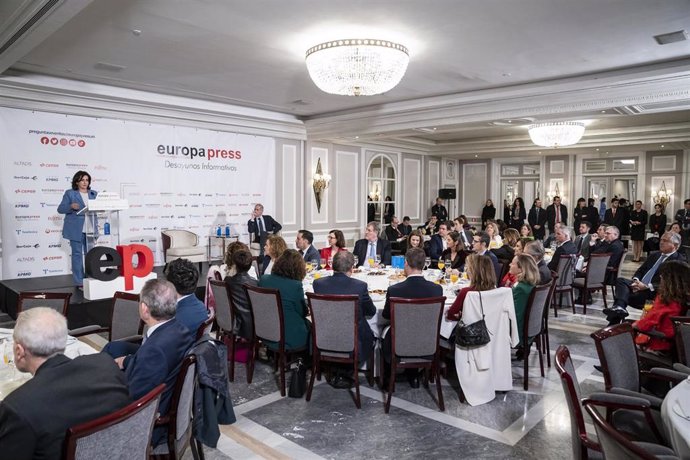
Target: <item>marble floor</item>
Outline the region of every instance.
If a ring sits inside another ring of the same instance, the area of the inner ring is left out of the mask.
[[[350,391],[335,389],[323,382],[315,386],[311,401],[281,397],[277,387],[277,378],[268,364],[259,363],[252,384],[247,386],[244,366],[238,364],[232,391],[238,422],[223,428],[217,450],[205,449],[206,457],[214,459],[289,458],[452,458],[568,458],[572,455],[568,411],[557,372],[553,366],[553,354],[558,345],[565,344],[569,347],[584,394],[603,390],[603,376],[592,367],[598,361],[590,333],[606,325],[601,295],[594,295],[594,305],[589,305],[585,316],[579,305],[575,314],[569,309],[561,309],[556,319],[551,311],[549,323],[552,362],[543,379],[540,375],[537,353],[530,354],[529,391],[522,390],[522,362],[513,362],[513,390],[499,395],[490,403],[475,408],[459,401],[457,377],[442,378],[442,390],[447,410],[440,412],[435,402],[436,387],[412,389],[403,378],[399,378],[389,415],[383,412],[383,393],[375,386],[370,388],[361,375],[362,409],[356,409]],[[631,276],[638,264],[625,262],[623,276]],[[631,311],[633,319],[639,313]]]

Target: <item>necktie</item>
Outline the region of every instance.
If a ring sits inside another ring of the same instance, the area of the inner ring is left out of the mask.
[[[375,259],[376,252],[376,248],[374,243],[370,242],[369,244],[369,248],[367,258]]]
[[[560,206],[556,207],[556,218],[555,223],[560,223],[561,221],[560,210]]]
[[[536,220],[535,224],[538,225],[539,219],[538,221],[539,213],[539,208],[535,208],[535,222]]]
[[[653,277],[661,264],[666,260],[668,256],[664,255],[661,255],[654,265],[648,271],[643,277],[640,281],[644,284],[647,285],[650,283]]]
[[[304,251],[300,249],[299,251],[300,255],[304,256],[305,252]]]
[[[612,210],[612,214],[615,218],[616,212],[616,208],[613,208]]]
[[[262,216],[261,218],[260,216],[258,219],[259,234],[263,234],[265,233],[265,229]]]

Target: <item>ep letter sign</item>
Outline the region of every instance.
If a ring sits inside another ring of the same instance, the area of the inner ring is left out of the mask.
[[[111,281],[121,276],[124,278],[125,288],[128,291],[134,288],[134,277],[144,278],[152,272],[154,257],[152,252],[149,247],[139,244],[132,244],[128,245],[118,245],[115,249],[103,246],[99,246],[92,249],[86,254],[85,261],[85,269],[88,277],[105,282]],[[139,259],[136,268],[133,264],[134,255]]]

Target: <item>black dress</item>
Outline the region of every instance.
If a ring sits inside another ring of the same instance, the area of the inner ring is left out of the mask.
[[[648,220],[650,232],[657,233],[661,236],[665,232],[667,221],[666,215],[662,213],[662,214],[658,216],[655,214],[650,215]]]
[[[573,227],[575,231],[579,233],[579,229],[580,223],[584,220],[589,220],[589,211],[587,207],[579,208],[581,207],[576,207],[573,211],[573,216],[574,220]],[[592,224],[592,222],[589,223]]]
[[[640,210],[638,211],[633,209],[629,213],[630,230],[631,240],[636,241],[644,241],[645,237],[645,233],[646,225],[648,218],[648,214],[646,210]],[[637,225],[632,224],[632,221],[638,221],[641,223]]]
[[[451,260],[451,266],[448,268],[461,270],[459,269],[464,265],[467,254],[463,251],[458,251],[455,258]],[[450,248],[448,248],[442,252],[441,259],[446,260],[451,258],[451,252]]]
[[[483,231],[486,227],[487,220],[490,220],[495,219],[496,213],[496,209],[493,205],[491,206],[484,206],[481,216],[482,224],[482,229]]]

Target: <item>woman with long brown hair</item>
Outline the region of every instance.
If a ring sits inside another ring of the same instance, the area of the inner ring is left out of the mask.
[[[513,275],[518,281],[513,287],[513,297],[518,331],[521,337],[523,328],[527,304],[530,295],[535,286],[539,284],[540,276],[536,262],[533,257],[526,254],[515,255],[510,265],[509,273]]]
[[[496,276],[492,260],[487,256],[475,254],[470,254],[466,259],[466,271],[470,282],[469,286],[462,288],[459,292],[455,301],[446,314],[448,320],[455,321],[459,320],[467,293],[471,291],[488,291],[496,288]]]
[[[271,274],[274,263],[287,249],[287,245],[285,241],[281,236],[275,235],[270,235],[266,241],[264,252],[268,257],[264,260],[264,267],[263,274]]]
[[[330,231],[327,237],[328,242],[329,246],[321,249],[320,252],[320,258],[327,261],[326,268],[331,270],[330,262],[335,255],[337,253],[341,251],[347,251],[345,241],[344,235],[342,231],[335,229]]]

